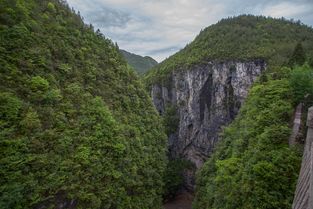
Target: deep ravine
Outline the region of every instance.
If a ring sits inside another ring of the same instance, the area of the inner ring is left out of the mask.
[[[266,63],[262,60],[252,60],[247,62],[234,61],[220,62],[214,61],[210,61],[204,64],[193,66],[187,69],[174,71],[169,77],[167,81],[160,82],[152,85],[151,92],[153,103],[160,114],[166,116],[167,109],[172,107],[176,108],[178,120],[176,133],[169,133],[168,144],[169,153],[171,159],[183,159],[194,165],[189,168],[184,170],[184,188],[190,191],[194,191],[195,181],[195,173],[212,153],[214,147],[218,140],[218,135],[221,131],[223,126],[227,125],[234,119],[245,99],[251,86],[257,78],[266,68]],[[172,121],[167,123],[172,124],[177,122]]]
[[[193,194],[192,196],[190,193],[184,192],[184,193],[177,195],[174,199],[169,201],[164,204],[164,209],[192,209]]]

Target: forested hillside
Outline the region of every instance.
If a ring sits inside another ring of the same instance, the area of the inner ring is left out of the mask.
[[[141,74],[145,73],[150,69],[158,64],[154,59],[148,56],[142,57],[142,56],[131,53],[124,50],[120,50],[126,60],[130,66],[134,68],[137,72]]]
[[[264,59],[272,67],[279,67],[288,63],[291,55],[297,43],[301,42],[306,54],[309,63],[313,66],[313,29],[303,24],[299,21],[296,22],[287,20],[283,18],[277,19],[262,16],[244,15],[236,17],[232,17],[220,20],[219,22],[202,30],[196,38],[182,50],[171,56],[157,66],[146,75],[146,80],[149,85],[158,81],[166,79],[173,70],[185,69],[195,64],[204,63],[210,60],[217,60],[221,61],[234,60],[244,61],[258,59]]]
[[[159,208],[161,203],[162,187],[162,177],[165,166],[165,135],[158,116],[149,98],[135,72],[127,67],[126,61],[121,56],[116,46],[99,32],[95,33],[93,26],[84,24],[80,15],[71,10],[63,0],[0,0],[0,151],[0,209],[24,208],[54,208],[58,205],[64,208],[112,208],[116,209],[139,208]]]

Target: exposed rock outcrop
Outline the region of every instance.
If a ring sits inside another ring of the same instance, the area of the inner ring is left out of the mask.
[[[184,69],[173,71],[168,80],[158,84],[153,84],[151,93],[154,105],[161,115],[164,113],[167,105],[175,105],[177,109],[177,113],[179,117],[179,122],[177,132],[173,133],[169,136],[169,150],[172,158],[184,158],[194,163],[195,168],[200,168],[209,155],[212,153],[214,146],[218,140],[218,135],[223,126],[227,125],[233,120],[247,95],[250,87],[256,79],[267,66],[261,59],[248,62],[233,61],[223,62],[209,62]],[[194,169],[185,173],[185,186],[192,191],[194,184]]]

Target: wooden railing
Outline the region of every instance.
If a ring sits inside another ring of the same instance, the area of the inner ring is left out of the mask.
[[[299,178],[297,184],[295,195],[292,207],[292,209],[313,209],[313,107],[311,107],[308,112],[307,123],[308,128],[307,135],[305,142],[304,152],[303,155],[301,167]]]

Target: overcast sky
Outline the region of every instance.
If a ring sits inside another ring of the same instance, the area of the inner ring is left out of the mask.
[[[243,14],[249,14],[262,15],[276,17],[284,17],[299,20],[308,25],[313,26],[313,0],[67,0],[70,6],[81,13],[86,23],[92,23],[96,29],[100,29],[103,34],[107,37],[118,43],[121,48],[133,53],[150,56],[159,61],[161,61],[184,47],[187,43],[191,42],[200,31],[202,29],[214,23],[223,18]]]

